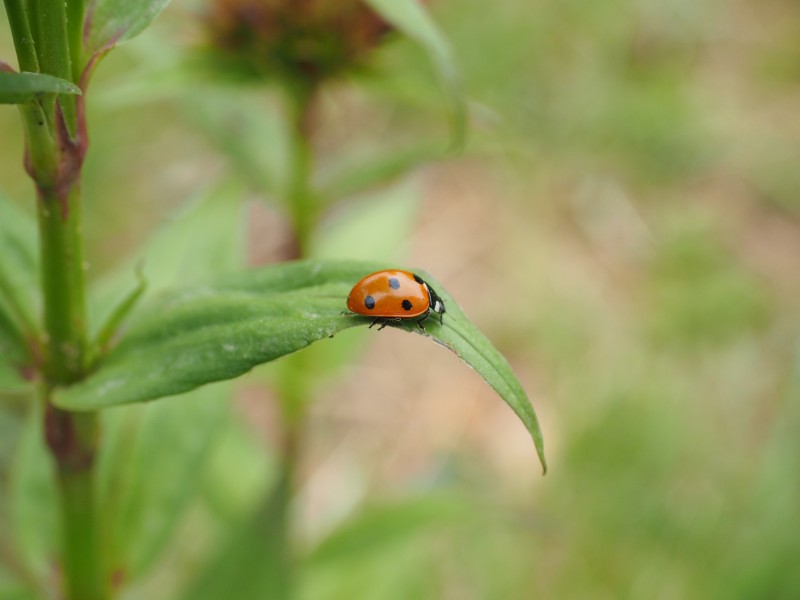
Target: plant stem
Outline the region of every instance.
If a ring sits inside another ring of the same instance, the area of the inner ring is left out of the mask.
[[[56,386],[71,383],[83,377],[86,355],[86,311],[81,222],[80,187],[76,180],[61,181],[66,171],[61,167],[70,160],[58,155],[59,168],[52,185],[38,187],[38,208],[45,335],[43,371],[49,390]],[[47,443],[56,464],[62,516],[62,554],[65,592],[67,600],[103,600],[109,597],[99,549],[99,514],[95,507],[94,486],[94,461],[97,445],[97,414],[64,412],[52,405],[48,394],[46,398],[45,430]],[[47,149],[28,147],[32,155]],[[75,172],[68,177],[78,177]]]
[[[85,288],[81,210],[80,176],[86,145],[82,107],[73,97],[57,101],[51,96],[21,107],[26,140],[25,165],[36,186],[40,252],[40,274],[44,309],[41,371],[44,379],[45,439],[55,463],[61,510],[63,593],[64,600],[108,600],[110,591],[100,551],[100,522],[95,500],[95,458],[97,446],[98,418],[97,413],[72,413],[58,409],[51,403],[51,391],[57,387],[75,382],[84,376],[87,351]],[[30,0],[30,32],[37,43],[37,56],[42,72],[70,79],[70,61],[66,33],[66,15],[63,1]]]
[[[70,187],[65,199],[50,190],[40,190],[38,208],[45,330],[47,334],[45,366],[47,378],[51,383],[60,384],[72,383],[82,377],[86,350],[86,326],[84,288],[84,273],[80,205],[80,189],[77,184]]]
[[[53,388],[77,381],[84,376],[87,351],[87,337],[80,184],[80,175],[87,143],[82,98],[46,96],[20,107],[26,138],[25,167],[36,185],[40,248],[41,280],[44,304],[42,365],[45,439],[56,466],[62,521],[63,592],[65,600],[107,600],[110,591],[100,552],[100,522],[95,500],[95,460],[98,432],[97,413],[72,413],[56,408],[50,400]],[[4,0],[21,70],[44,73],[77,82],[81,71],[81,36],[84,0]]]
[[[96,413],[72,413],[58,409],[51,404],[48,397],[45,410],[45,437],[56,462],[62,521],[64,590],[68,600],[105,600],[109,595],[100,553],[100,531],[95,496],[95,477],[94,462],[97,440],[98,422]]]
[[[80,188],[75,182],[62,198],[56,187],[39,191],[39,217],[44,318],[46,335],[44,373],[50,387],[77,381],[83,376],[86,353],[86,330],[80,200]],[[100,553],[100,515],[95,505],[94,462],[97,445],[98,418],[96,413],[73,413],[57,409],[46,397],[46,440],[56,464],[62,516],[62,554],[65,596],[69,600],[104,600],[110,596]]]
[[[312,164],[313,160],[310,136],[310,120],[314,100],[316,96],[314,88],[298,88],[287,91],[287,97],[290,131],[290,159],[288,185],[286,192],[286,199],[292,218],[297,245],[296,252],[298,258],[308,256],[311,236],[315,227],[319,209],[311,183]]]
[[[83,45],[82,41],[85,4],[84,0],[66,0],[67,34],[71,60],[72,72],[72,80],[77,83],[80,79],[83,63]]]
[[[33,72],[39,72],[39,67],[34,42],[31,32],[27,14],[26,14],[22,0],[4,0],[7,15],[18,59],[19,67],[21,71]]]
[[[67,29],[67,19],[66,6],[64,0],[29,0],[28,20],[31,33],[36,41],[35,46],[40,72],[52,75],[77,83],[77,79],[73,78],[69,36]],[[70,95],[65,95],[58,97],[50,97],[45,105],[48,113],[50,113],[50,107],[57,103],[61,106],[67,128],[72,136],[76,133],[77,123],[76,98]]]
[[[70,58],[66,19],[66,7],[64,1],[40,0],[29,0],[29,26],[36,42],[36,50],[41,71],[64,79],[71,80],[71,71]]]

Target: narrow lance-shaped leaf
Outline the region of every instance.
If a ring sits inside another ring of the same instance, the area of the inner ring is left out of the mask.
[[[65,94],[80,95],[81,91],[78,86],[66,80],[46,74],[22,72],[23,73],[0,71],[0,104],[22,104],[33,101],[45,94]]]
[[[453,145],[457,147],[463,143],[466,119],[466,107],[460,78],[451,47],[446,39],[419,0],[365,0],[371,7],[398,30],[417,43],[424,49],[441,79],[451,105],[453,134]]]
[[[238,376],[258,365],[304,348],[312,343],[354,326],[368,324],[371,319],[342,313],[349,290],[364,274],[380,269],[381,265],[351,262],[298,261],[276,265],[245,273],[217,284],[192,288],[164,298],[151,307],[148,313],[133,324],[121,343],[106,356],[95,373],[84,381],[56,393],[55,402],[62,407],[75,410],[94,410],[117,405],[150,400],[187,391],[204,384]],[[544,468],[543,441],[535,413],[522,387],[506,360],[467,319],[454,300],[432,279],[422,274],[440,294],[447,307],[443,326],[431,318],[426,323],[427,335],[454,352],[485,379],[521,419],[531,435]],[[418,330],[414,323],[401,322],[394,325],[412,332]]]

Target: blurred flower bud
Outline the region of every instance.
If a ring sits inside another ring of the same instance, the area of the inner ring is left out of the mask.
[[[242,67],[263,77],[273,77],[293,85],[315,86],[344,72],[358,68],[392,28],[362,0],[211,0],[206,19],[210,42],[225,58],[234,60]]]

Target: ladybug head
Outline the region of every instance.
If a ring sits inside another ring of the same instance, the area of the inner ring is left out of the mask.
[[[430,310],[440,316],[440,323],[443,324],[443,316],[446,311],[444,304],[440,297],[436,293],[434,290],[429,287],[430,301]]]

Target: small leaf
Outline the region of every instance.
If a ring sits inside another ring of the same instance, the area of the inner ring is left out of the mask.
[[[66,94],[81,95],[81,89],[71,82],[60,78],[45,74],[24,72],[20,73],[0,71],[0,104],[21,104],[35,100],[45,94]]]
[[[140,267],[136,271],[136,276],[138,280],[137,286],[129,292],[114,308],[104,322],[91,346],[90,357],[88,364],[92,364],[98,355],[104,352],[111,342],[121,325],[134,309],[139,300],[145,292],[147,287],[147,282],[143,275]]]
[[[422,47],[428,55],[442,81],[451,106],[453,137],[453,144],[456,148],[462,145],[466,126],[466,106],[456,62],[448,42],[419,0],[365,0],[369,5],[393,26]]]
[[[118,43],[131,39],[143,31],[158,15],[168,4],[170,0],[88,0],[84,25],[84,50],[90,58],[105,52]]]
[[[55,402],[66,409],[91,410],[178,394],[210,382],[236,377],[258,365],[291,353],[348,328],[369,323],[369,318],[342,314],[346,298],[353,284],[366,274],[386,266],[352,262],[299,261],[271,266],[242,274],[221,283],[188,289],[165,298],[149,308],[149,314],[135,323],[119,345],[101,363],[98,370],[84,381],[56,393]],[[542,438],[535,412],[507,361],[467,319],[456,303],[435,280],[420,272],[441,296],[447,308],[443,326],[432,317],[426,322],[427,336],[453,351],[487,381],[520,418],[533,438],[542,466],[546,470]],[[394,325],[411,332],[418,329],[414,322],[401,322]]]

